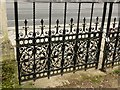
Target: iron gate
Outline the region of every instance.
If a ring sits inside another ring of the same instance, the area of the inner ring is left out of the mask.
[[[15,18],[16,38],[16,48],[18,67],[18,72],[19,84],[23,81],[31,80],[33,79],[34,81],[38,78],[46,77],[51,78],[49,77],[55,75],[59,74],[63,75],[63,73],[72,72],[74,72],[81,69],[96,68],[97,70],[99,59],[100,51],[102,36],[106,14],[107,2],[104,3],[102,19],[101,24],[102,25],[98,26],[99,19],[97,16],[96,19],[95,26],[92,26],[93,23],[92,20],[94,8],[94,4],[96,4],[96,2],[76,2],[80,5],[77,6],[79,7],[78,11],[77,24],[76,28],[74,28],[74,20],[72,17],[70,20],[69,28],[66,28],[66,20],[67,2],[61,2],[64,3],[64,23],[63,28],[61,28],[59,19],[56,20],[56,25],[53,30],[51,27],[52,23],[51,24],[52,17],[51,19],[52,7],[52,3],[54,2],[49,2],[49,28],[47,29],[43,28],[45,27],[44,23],[44,19],[40,19],[41,26],[39,31],[36,31],[35,18],[36,6],[34,1],[33,4],[33,30],[31,31],[28,30],[28,22],[26,19],[24,22],[25,26],[24,27],[24,32],[20,33],[18,22],[18,2],[14,2],[15,10]],[[91,12],[90,21],[89,25],[86,25],[86,18],[83,19],[83,22],[82,27],[79,25],[80,21],[80,15],[81,7],[82,3],[91,3],[92,7],[91,8]],[[119,47],[118,43],[119,39],[116,38],[116,43],[117,41],[116,47],[114,52],[116,53]],[[106,59],[105,61],[106,56],[104,59],[103,66],[104,66]],[[117,38],[120,32],[114,32],[117,33]],[[113,56],[118,55],[119,53]],[[119,58],[118,61],[119,63]]]
[[[113,3],[110,3],[109,12],[108,20],[107,25],[106,37],[104,49],[104,55],[102,65],[102,70],[105,71],[105,68],[108,67],[112,67],[116,65],[120,65],[120,18],[119,17],[119,21],[117,24],[116,22],[116,18],[114,18],[114,22],[112,27],[110,27],[111,20],[113,7]]]

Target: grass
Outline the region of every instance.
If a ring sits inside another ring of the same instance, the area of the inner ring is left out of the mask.
[[[93,83],[101,83],[103,76],[99,75],[97,76],[95,76],[91,78],[90,77],[90,81]]]
[[[17,81],[18,83],[17,76],[17,68],[16,64],[17,66],[15,59],[14,53],[14,49],[9,40],[5,41],[3,41],[2,44],[2,88],[14,88],[19,85],[18,84]]]
[[[115,69],[113,72],[113,74],[120,74],[120,69]]]
[[[90,83],[97,84],[98,83],[99,84],[104,76],[100,75],[94,75],[96,76],[90,75],[91,76],[86,75],[82,75],[82,81],[86,80],[92,82]]]
[[[25,84],[19,85],[17,77],[18,77],[17,68],[17,63],[15,59],[14,50],[14,49],[9,40],[5,41],[3,41],[2,44],[2,88],[32,88],[33,86],[32,82],[27,83]]]
[[[10,62],[6,61],[3,61],[2,68],[2,88],[14,88],[16,84],[16,76],[15,72],[14,63],[13,61],[8,61]]]

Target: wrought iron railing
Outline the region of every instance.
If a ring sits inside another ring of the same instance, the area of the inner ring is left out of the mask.
[[[63,29],[59,23],[59,19],[56,20],[56,25],[53,30],[52,28],[52,24],[51,20],[52,20],[51,16],[52,8],[52,3],[55,3],[53,2],[49,2],[49,28],[45,30],[44,19],[41,19],[40,24],[41,22],[40,30],[36,31],[35,17],[36,7],[35,2],[33,2],[33,30],[28,30],[28,22],[26,19],[24,22],[25,26],[24,27],[24,32],[20,32],[18,23],[18,3],[14,1],[15,11],[15,18],[16,38],[16,47],[18,66],[18,71],[19,83],[23,81],[29,80],[33,79],[34,81],[38,78],[46,77],[51,78],[49,77],[55,75],[59,74],[63,75],[63,73],[70,72],[74,72],[78,70],[83,69],[88,70],[86,69],[95,67],[97,70],[98,66],[100,53],[101,44],[103,44],[102,41],[102,37],[106,15],[107,2],[104,2],[103,12],[102,17],[101,25],[98,26],[99,19],[100,18],[96,17],[95,27],[92,26],[93,22],[92,21],[94,8],[94,4],[98,2],[75,2],[79,4],[78,6],[77,25],[75,29],[74,24],[74,20],[72,17],[70,20],[69,28],[66,28],[66,20],[67,2],[61,2],[64,3],[64,22]],[[119,24],[117,28],[115,28],[116,19],[114,19],[113,29],[110,29],[110,25],[111,19],[113,2],[110,2],[109,13],[107,25],[107,29],[106,37],[110,39],[111,41],[114,37],[115,42],[109,41],[109,44],[106,40],[105,44],[103,61],[102,66],[102,71],[105,67],[105,66],[109,64],[108,61],[111,61],[110,62],[111,65],[111,62],[113,67],[116,62],[117,62],[117,66],[120,62],[120,44],[119,46],[120,40],[119,42],[120,34],[119,28]],[[92,4],[91,11],[90,22],[89,26],[86,26],[86,18],[83,19],[83,23],[81,28],[80,23],[80,19],[81,7],[82,3],[90,3]],[[113,53],[114,50],[113,59],[109,60],[108,59],[110,53]],[[110,43],[115,44],[113,49],[111,49]],[[110,30],[112,31],[114,32],[110,32]],[[120,19],[119,22],[120,23]]]

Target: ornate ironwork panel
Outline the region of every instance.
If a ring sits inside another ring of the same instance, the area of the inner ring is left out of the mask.
[[[119,17],[119,21],[117,24],[116,22],[116,18],[114,18],[114,20],[113,27],[109,29],[109,31],[105,34],[107,34],[106,37],[107,35],[105,42],[104,55],[102,69],[105,69],[107,67],[112,67],[116,65],[120,65],[120,18]]]
[[[56,21],[56,25],[53,26],[51,20],[52,20],[51,16],[52,10],[52,2],[49,3],[49,25],[47,29],[45,23],[44,19],[40,19],[40,26],[37,31],[36,28],[35,20],[36,12],[35,14],[36,6],[34,1],[33,3],[33,28],[31,29],[28,25],[29,21],[25,18],[23,30],[20,30],[18,24],[18,3],[14,1],[15,8],[15,12],[16,42],[16,48],[18,67],[18,73],[19,83],[23,82],[21,81],[34,80],[34,82],[37,78],[48,77],[59,74],[63,75],[63,73],[72,72],[74,72],[81,69],[96,68],[97,70],[99,59],[100,49],[101,45],[102,35],[103,31],[107,4],[106,2],[104,3],[102,21],[100,25],[99,24],[99,19],[97,16],[95,22],[92,21],[93,14],[94,8],[94,4],[97,2],[91,2],[92,7],[91,8],[90,24],[86,23],[86,18],[83,18],[83,23],[84,24],[80,25],[80,18],[81,2],[78,2],[79,6],[78,11],[77,26],[75,23],[73,18],[70,19],[69,26],[66,26],[67,10],[67,2],[64,3],[64,21],[63,25],[59,24],[62,22],[58,19]],[[119,50],[120,50],[119,44],[120,44],[119,38],[120,34],[118,31],[119,28],[115,28],[114,24],[114,28],[111,29],[111,32],[109,32],[108,37],[110,39],[109,44],[107,41],[106,44],[106,49],[108,46],[107,53],[107,60],[104,60],[107,64],[112,62],[114,65],[113,61],[113,57],[111,60],[111,56],[114,57],[114,62],[119,62],[120,54]]]
[[[120,44],[119,46],[120,40],[120,18],[117,19],[119,19],[117,23],[116,22],[116,18],[114,18],[114,22],[111,24],[113,24],[112,28],[111,25],[110,27],[112,14],[113,6],[113,2],[111,2],[109,8],[108,19],[106,31],[105,41],[104,52],[102,66],[101,70],[103,71],[107,71],[104,69],[107,67],[112,67],[116,65],[119,65],[120,63]]]

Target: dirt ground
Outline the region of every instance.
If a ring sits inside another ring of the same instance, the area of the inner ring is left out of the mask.
[[[60,85],[60,89],[62,87],[66,88],[64,87],[69,88],[77,88],[75,87],[80,88],[117,88],[118,86],[118,79],[117,75],[113,74],[108,74],[103,76],[101,75],[96,75],[98,76],[94,75],[96,76],[88,75],[84,76],[83,75],[81,80],[79,79],[71,79],[67,80],[71,83],[61,86]]]
[[[62,77],[61,75],[53,76],[49,79],[48,78],[44,78],[38,79],[34,82],[28,81],[30,82],[26,82],[22,84],[22,87],[27,88],[27,87],[31,88],[29,87],[34,88],[118,88],[119,86],[118,80],[120,79],[118,76],[119,72],[120,74],[120,69],[119,71],[118,67],[116,67],[112,69],[107,69],[107,73],[106,71],[105,73],[100,71],[101,70],[90,69],[86,71],[82,70],[83,71],[78,71],[74,73],[70,73],[64,74]]]

